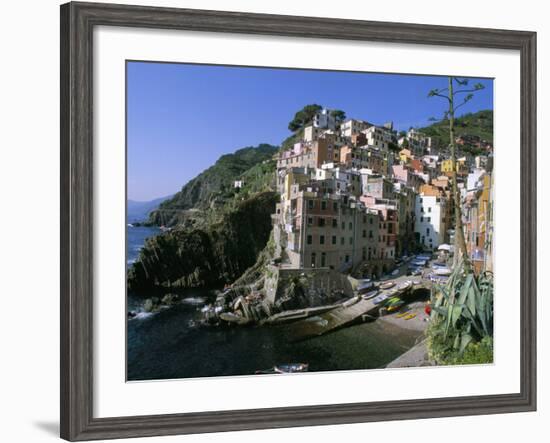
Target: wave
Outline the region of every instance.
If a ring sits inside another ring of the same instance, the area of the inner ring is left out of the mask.
[[[154,312],[150,312],[140,311],[141,312],[137,312],[134,317],[133,317],[128,320],[143,320],[148,318],[154,315],[155,314]]]
[[[185,304],[189,304],[196,305],[204,304],[206,300],[204,298],[200,297],[186,297],[188,298],[184,298],[181,302]]]

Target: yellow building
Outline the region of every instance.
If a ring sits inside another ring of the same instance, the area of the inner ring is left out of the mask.
[[[465,157],[456,160],[456,172],[459,174],[463,174],[468,172],[468,168]],[[453,173],[452,172],[453,170],[452,161],[451,159],[446,159],[441,162],[441,172],[445,174]]]
[[[407,163],[412,157],[411,151],[408,149],[402,149],[399,153],[400,162],[401,160],[403,163]]]
[[[446,159],[441,162],[441,172],[446,173],[450,173],[453,171],[452,160],[450,159]]]

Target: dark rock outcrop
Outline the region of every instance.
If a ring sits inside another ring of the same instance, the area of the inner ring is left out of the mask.
[[[232,282],[243,274],[245,270],[254,265],[261,251],[266,247],[271,231],[271,215],[274,211],[278,196],[273,192],[266,192],[256,195],[238,204],[236,208],[223,215],[220,221],[213,225],[204,228],[188,230],[175,228],[171,231],[149,239],[142,250],[139,258],[128,271],[128,288],[138,295],[152,289],[201,287],[202,288],[213,288]]]

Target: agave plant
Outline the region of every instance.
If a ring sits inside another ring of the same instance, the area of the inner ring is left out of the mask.
[[[469,344],[473,341],[479,341],[485,337],[492,337],[493,329],[493,282],[492,273],[486,271],[479,276],[464,271],[463,263],[458,263],[445,285],[434,285],[432,292],[432,309],[431,313],[432,323],[432,334],[439,335],[461,355]]]

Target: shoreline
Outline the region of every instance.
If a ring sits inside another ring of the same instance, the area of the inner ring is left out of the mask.
[[[400,329],[404,333],[409,333],[413,330],[422,333],[417,340],[422,339],[403,353],[382,367],[385,368],[403,368],[418,367],[433,366],[434,362],[430,361],[428,356],[427,339],[424,333],[429,323],[429,317],[424,311],[424,302],[413,302],[408,307],[410,312],[417,314],[414,318],[407,320],[397,317],[397,314],[382,316],[377,320]]]

